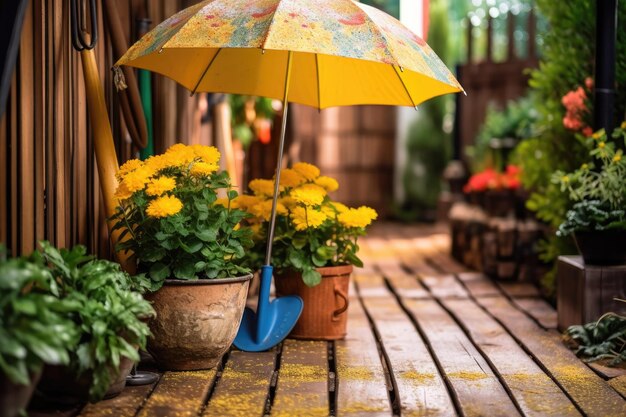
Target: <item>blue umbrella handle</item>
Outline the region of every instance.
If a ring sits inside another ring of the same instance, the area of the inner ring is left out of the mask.
[[[267,336],[271,329],[272,325],[270,317],[267,317],[266,308],[270,303],[270,290],[273,272],[273,267],[270,265],[263,265],[261,269],[260,289],[259,293],[257,309],[257,318],[256,341],[258,344]]]

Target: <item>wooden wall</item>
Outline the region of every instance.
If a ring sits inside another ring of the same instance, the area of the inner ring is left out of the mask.
[[[63,247],[80,243],[102,256],[111,256],[101,205],[99,186],[92,146],[92,139],[88,118],[80,57],[72,48],[70,38],[69,2],[65,0],[32,0],[27,11],[22,32],[20,50],[6,113],[0,121],[0,238],[15,255],[32,252],[38,240],[45,239]],[[116,1],[128,40],[134,32],[135,18],[147,9],[148,17],[156,24],[193,1],[171,0],[97,0],[100,35],[95,51],[103,84],[120,162],[135,156],[137,150],[131,144],[121,118],[110,69],[117,57],[113,58],[106,28],[103,23],[102,1]],[[210,143],[209,129],[202,125],[198,102],[206,99],[202,94],[190,99],[187,92],[170,80],[154,75],[153,84],[155,145],[157,152],[178,141],[200,143]]]
[[[492,25],[493,19],[489,17],[487,29],[486,59],[477,62],[474,58],[474,49],[472,31],[481,29],[468,25],[467,48],[467,62],[458,68],[458,80],[467,92],[467,96],[459,94],[457,100],[458,105],[456,114],[458,127],[457,155],[466,160],[463,150],[474,144],[475,138],[485,118],[489,104],[494,104],[501,108],[505,106],[507,101],[516,99],[523,95],[528,87],[529,75],[527,69],[537,67],[538,59],[534,41],[529,41],[527,55],[523,58],[517,56],[514,43],[514,24],[515,16],[510,13],[507,17],[507,52],[506,59],[501,62],[495,62],[493,58],[493,42]],[[536,23],[534,14],[530,12],[527,22],[528,39],[535,40]]]

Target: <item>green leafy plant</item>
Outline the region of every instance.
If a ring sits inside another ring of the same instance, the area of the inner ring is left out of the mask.
[[[577,355],[585,357],[590,362],[605,359],[609,360],[609,365],[614,366],[626,360],[626,318],[613,313],[607,313],[595,322],[588,323],[584,325],[580,325],[570,326],[565,333],[566,338],[569,338],[570,345],[574,348]]]
[[[70,355],[68,351],[76,344],[78,337],[78,330],[75,325],[66,315],[66,311],[73,306],[58,298],[59,289],[50,271],[40,263],[25,258],[7,259],[4,247],[0,246],[0,371],[16,384],[28,385],[32,374],[39,372],[44,364],[61,365],[69,363]]]
[[[239,228],[239,223],[248,216],[244,211],[233,208],[229,202],[238,196],[231,188],[228,173],[218,171],[219,153],[216,148],[197,145],[189,146],[178,144],[168,149],[164,154],[151,157],[144,162],[132,159],[122,166],[118,175],[120,182],[116,195],[120,204],[112,220],[116,222],[115,229],[123,230],[117,250],[132,251],[136,257],[139,271],[150,278],[150,290],[155,291],[161,287],[166,278],[189,280],[203,278],[222,278],[243,275],[251,271],[242,265],[246,249],[252,246],[251,231],[245,228]],[[218,199],[218,192],[224,192],[226,197]]]
[[[137,349],[145,347],[150,331],[145,321],[154,315],[154,311],[149,303],[133,288],[143,288],[149,284],[141,277],[132,278],[120,269],[118,264],[104,260],[96,260],[86,254],[85,246],[77,246],[70,250],[58,250],[47,242],[41,242],[42,251],[41,256],[42,264],[46,264],[58,284],[59,296],[66,306],[66,314],[80,333],[77,341],[70,354],[69,367],[78,375],[90,373],[92,378],[92,384],[89,390],[90,400],[96,401],[102,398],[119,373],[120,360],[125,357],[133,361],[139,361]]]
[[[309,286],[318,285],[322,276],[314,269],[319,267],[350,264],[360,267],[362,262],[357,255],[358,249],[357,238],[365,234],[365,229],[377,216],[376,212],[369,207],[349,208],[342,204],[331,200],[327,193],[337,189],[339,185],[335,179],[320,175],[319,169],[313,165],[301,162],[288,169],[284,169],[281,174],[279,196],[272,256],[272,264],[279,269],[292,269],[302,273],[303,281]],[[248,221],[254,232],[255,246],[251,252],[251,264],[258,264],[265,252],[267,228],[269,224],[274,186],[274,181],[267,179],[254,179],[249,185],[255,195],[243,195],[231,201],[232,205],[248,211],[252,216]]]
[[[626,185],[623,180],[626,175],[626,160],[623,156],[623,150],[617,147],[626,145],[626,121],[619,128],[615,129],[612,135],[613,141],[609,141],[605,131],[601,130],[588,137],[576,136],[589,150],[589,156],[594,159],[589,161],[573,172],[556,171],[551,180],[560,185],[561,191],[568,194],[570,199],[577,203],[567,212],[565,221],[559,226],[558,235],[565,236],[576,231],[583,231],[617,229],[626,229],[626,218],[624,208],[626,201]]]

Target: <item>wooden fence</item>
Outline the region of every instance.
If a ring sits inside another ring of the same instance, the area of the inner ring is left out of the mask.
[[[458,95],[456,116],[458,129],[455,147],[457,156],[466,159],[461,151],[474,144],[476,136],[485,118],[489,104],[492,103],[501,108],[509,101],[522,96],[528,87],[528,75],[525,69],[537,67],[538,61],[535,44],[536,22],[535,16],[531,10],[527,21],[528,49],[525,59],[516,55],[514,35],[515,27],[515,15],[509,13],[507,17],[507,48],[506,59],[502,62],[494,62],[493,53],[493,20],[490,16],[486,29],[486,50],[485,59],[479,62],[474,61],[474,39],[471,32],[478,29],[468,23],[467,48],[467,63],[458,67],[458,80],[466,90],[468,96]]]
[[[80,55],[71,48],[69,2],[65,0],[32,0],[26,13],[21,39],[20,50],[6,112],[0,123],[0,238],[15,255],[32,252],[38,240],[46,239],[61,247],[81,243],[100,256],[110,256],[108,237],[104,220],[87,111]],[[120,114],[110,68],[117,58],[112,55],[110,41],[102,19],[102,1],[116,1],[127,39],[133,39],[135,19],[147,5],[148,18],[157,23],[193,2],[185,0],[97,0],[100,39],[95,49],[120,162],[132,157],[136,151],[131,145]],[[180,140],[184,142],[207,143],[210,139],[200,119],[197,102],[204,96],[189,98],[188,92],[166,78],[155,76],[153,80],[155,145],[158,151]]]

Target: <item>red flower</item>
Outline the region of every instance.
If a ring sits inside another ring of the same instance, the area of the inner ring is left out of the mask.
[[[592,89],[594,85],[594,81],[591,77],[587,77],[585,80],[585,85],[589,91],[590,90]]]
[[[593,129],[591,127],[587,126],[582,129],[583,136],[584,134],[587,137],[591,137],[593,134]]]

